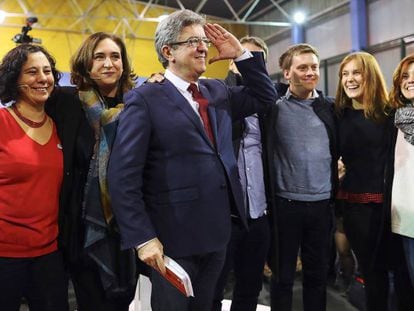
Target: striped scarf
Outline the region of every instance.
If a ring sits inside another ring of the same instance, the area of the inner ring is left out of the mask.
[[[410,102],[411,103],[407,103],[405,107],[398,108],[396,111],[395,116],[395,126],[403,132],[405,140],[411,144],[414,145],[414,108],[412,103]]]

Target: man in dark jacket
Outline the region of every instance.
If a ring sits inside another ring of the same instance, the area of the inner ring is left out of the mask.
[[[326,287],[330,242],[332,237],[333,215],[331,204],[337,181],[337,166],[336,135],[333,106],[333,100],[325,97],[315,88],[319,81],[319,54],[311,45],[299,44],[291,47],[278,59],[285,78],[289,83],[289,88],[278,101],[269,119],[272,129],[269,139],[273,140],[274,148],[273,159],[275,178],[275,214],[278,218],[272,220],[277,227],[279,256],[278,257],[278,274],[272,278],[271,300],[272,310],[283,311],[290,311],[292,307],[292,290],[296,268],[297,257],[300,249],[303,266],[303,288],[304,310],[315,310],[322,311],[326,309]]]

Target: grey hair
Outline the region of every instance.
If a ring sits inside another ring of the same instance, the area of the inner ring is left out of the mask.
[[[180,10],[173,13],[159,23],[156,30],[155,37],[155,46],[158,57],[158,59],[165,69],[168,65],[168,60],[163,56],[162,51],[163,46],[176,41],[181,33],[183,28],[194,24],[198,24],[204,26],[205,22],[205,18],[190,10],[186,9],[184,10]]]

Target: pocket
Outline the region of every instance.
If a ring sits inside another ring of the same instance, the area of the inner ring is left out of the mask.
[[[189,188],[177,189],[162,193],[161,193],[156,196],[155,201],[158,204],[163,204],[176,203],[197,200],[199,197],[199,192],[197,188],[193,187]]]

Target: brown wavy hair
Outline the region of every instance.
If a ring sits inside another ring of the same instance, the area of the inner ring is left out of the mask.
[[[341,63],[338,72],[338,82],[336,96],[335,107],[338,114],[342,113],[343,109],[347,107],[352,107],[352,99],[347,96],[342,85],[342,74],[344,66],[354,59],[359,66],[363,79],[362,87],[363,91],[363,97],[362,101],[365,118],[377,121],[381,121],[389,114],[391,107],[388,98],[388,93],[383,75],[378,63],[373,55],[366,52],[355,52],[346,56]]]
[[[123,72],[120,79],[118,92],[124,93],[133,88],[136,77],[131,67],[128,57],[125,44],[121,38],[116,35],[103,32],[98,32],[89,36],[83,43],[72,57],[71,60],[71,83],[77,86],[78,89],[83,90],[87,90],[91,88],[97,89],[96,83],[90,78],[90,71],[92,67],[94,51],[99,43],[103,40],[108,38],[115,42],[121,50],[121,57],[123,65]]]
[[[405,106],[408,100],[405,98],[401,91],[401,89],[400,85],[403,73],[406,71],[408,66],[412,63],[414,63],[414,54],[410,54],[400,61],[400,62],[397,66],[393,74],[392,83],[392,87],[390,92],[389,95],[390,102],[393,108],[399,108]]]

